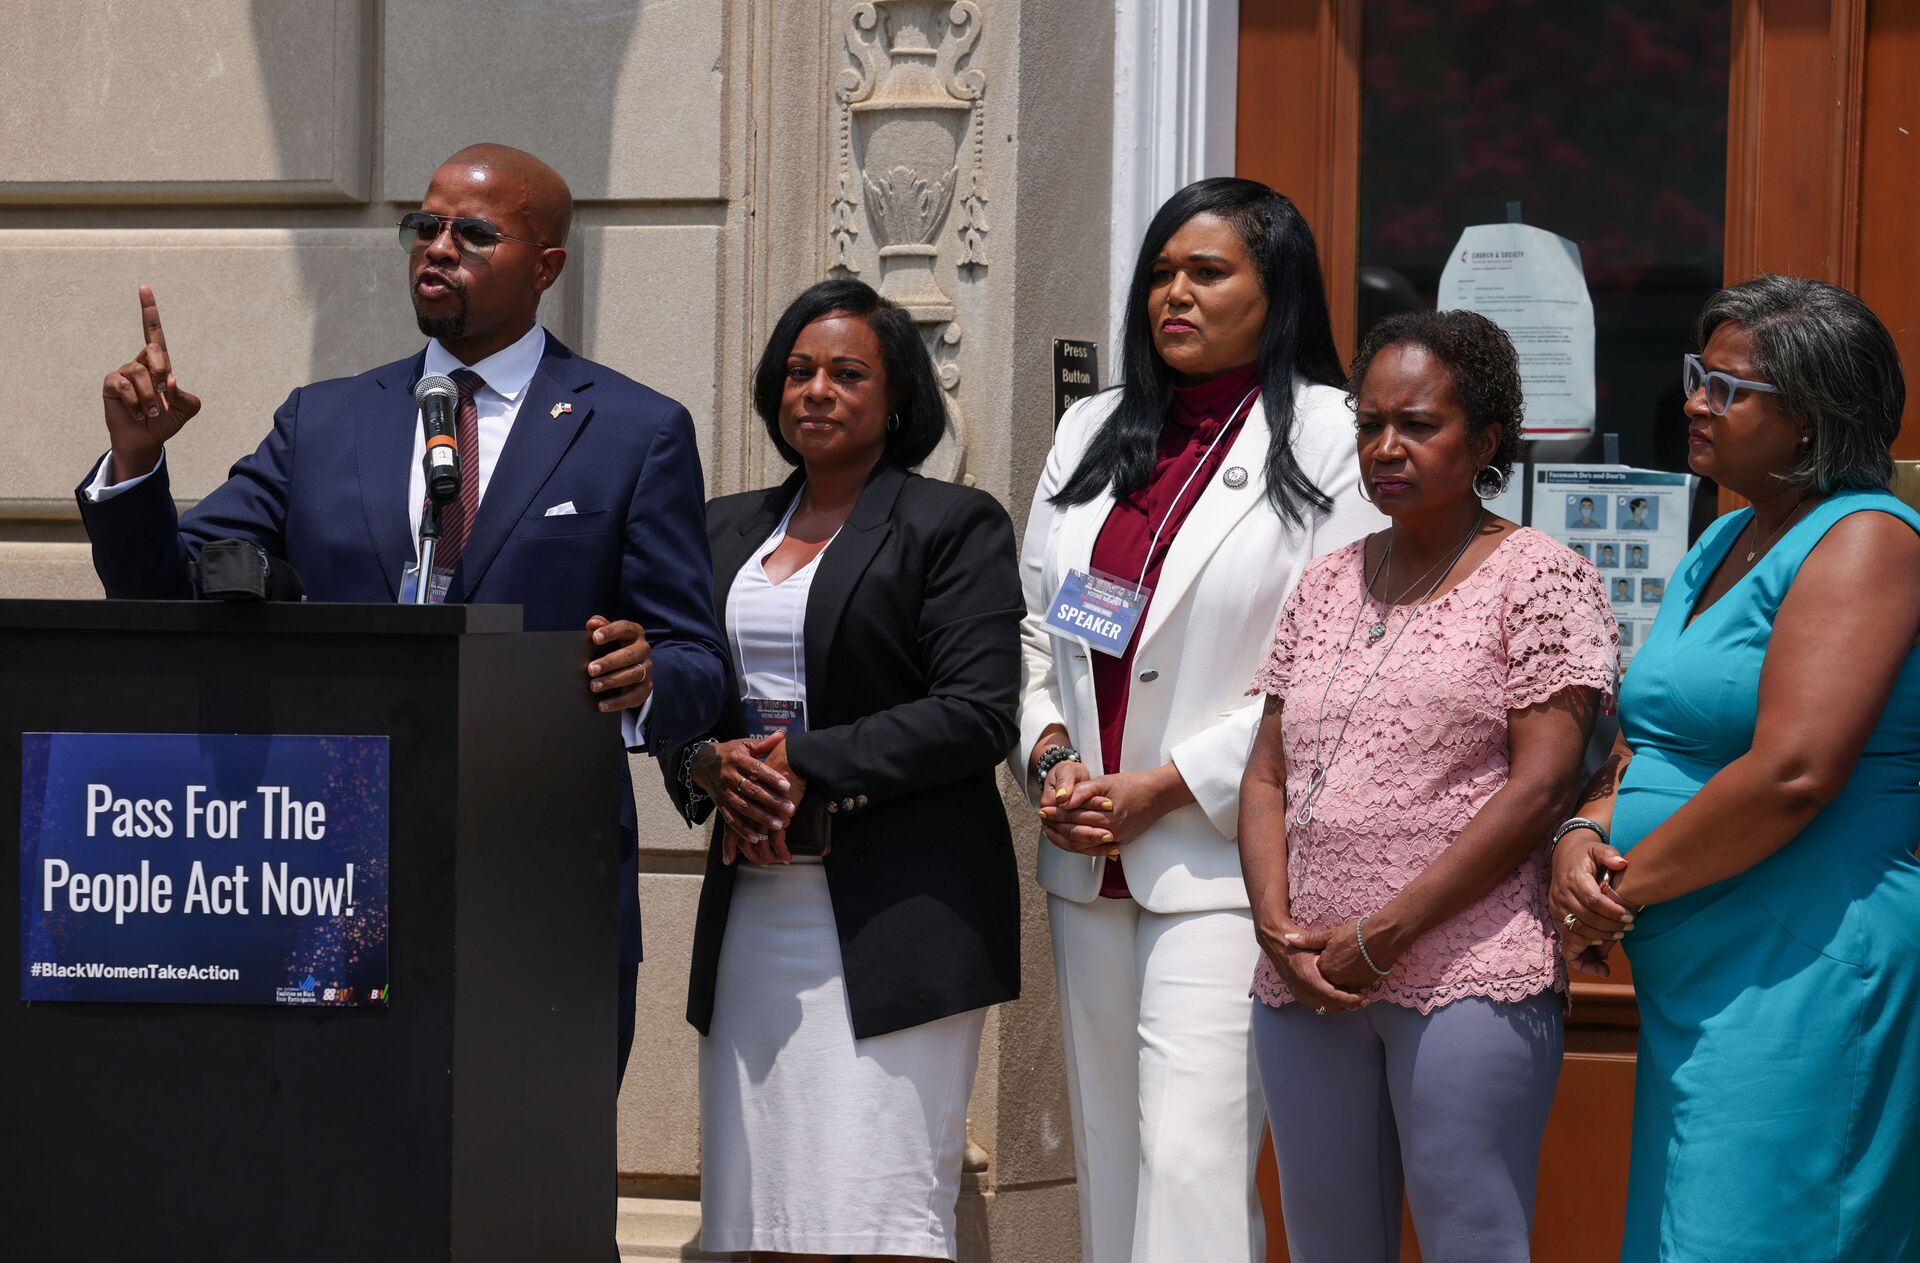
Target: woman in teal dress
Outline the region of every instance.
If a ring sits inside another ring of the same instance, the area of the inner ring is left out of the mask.
[[[1637,1263],[1899,1263],[1920,1257],[1920,816],[1920,516],[1886,492],[1905,393],[1897,352],[1883,325],[1853,294],[1819,282],[1765,276],[1716,294],[1700,317],[1703,354],[1685,360],[1690,463],[1753,506],[1718,519],[1681,563],[1620,691],[1621,739],[1557,841],[1550,901],[1572,965],[1604,974],[1607,951],[1621,939],[1631,961],[1641,1020],[1623,1262]]]

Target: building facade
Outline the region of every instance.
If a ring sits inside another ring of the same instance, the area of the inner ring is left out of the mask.
[[[749,404],[751,369],[775,317],[796,292],[834,270],[865,279],[908,306],[932,348],[952,410],[953,432],[926,471],[989,488],[1020,515],[1051,441],[1051,338],[1105,339],[1113,74],[1111,5],[1090,0],[585,0],[532,4],[460,0],[162,0],[132,9],[102,0],[21,0],[0,63],[0,287],[14,315],[0,369],[34,403],[28,420],[0,431],[0,596],[99,596],[71,490],[103,448],[99,379],[139,350],[136,285],[154,286],[182,383],[207,407],[170,448],[174,485],[183,501],[205,494],[260,438],[291,388],[409,355],[418,348],[394,226],[444,156],[478,139],[514,144],[545,158],[569,180],[578,202],[566,272],[543,306],[543,322],[565,343],[686,403],[695,417],[711,495],[766,485],[786,473]],[[693,1258],[700,1165],[694,1035],[682,1017],[691,926],[705,841],[672,813],[651,767],[636,759],[648,958],[640,976],[638,1040],[619,1114],[622,1240],[637,1257]],[[962,1219],[976,1257],[1052,1259],[1076,1256],[1072,1157],[1042,900],[1027,895],[1026,997],[990,1023],[970,1122],[975,1147]]]
[[[0,370],[23,414],[0,431],[0,597],[98,596],[71,490],[104,445],[96,398],[101,376],[139,350],[135,286],[156,288],[180,379],[207,407],[171,448],[176,492],[197,497],[257,442],[292,387],[398,358],[418,349],[394,227],[444,155],[479,139],[526,147],[565,174],[578,199],[568,267],[542,314],[567,344],[681,400],[694,412],[711,495],[765,485],[785,474],[749,404],[751,368],[778,311],[804,286],[834,271],[865,279],[909,307],[937,361],[954,426],[927,471],[990,489],[1021,521],[1052,437],[1055,339],[1094,342],[1106,385],[1133,248],[1155,206],[1188,179],[1238,171],[1293,195],[1319,238],[1342,345],[1395,293],[1424,300],[1458,230],[1521,202],[1530,221],[1582,242],[1599,325],[1600,418],[1636,464],[1672,465],[1678,365],[1698,302],[1722,280],[1778,269],[1852,285],[1893,325],[1910,367],[1920,362],[1920,258],[1908,210],[1920,179],[1920,86],[1920,0],[1633,0],[1572,6],[1425,5],[1406,0],[183,0],[16,0],[0,78],[0,295],[12,317]],[[680,1015],[704,837],[680,824],[647,766],[637,766],[648,956],[640,978],[638,1043],[620,1108],[621,1233],[631,1257],[695,1258],[700,1164],[693,1034]],[[1078,1257],[1071,1143],[1043,899],[1025,891],[1025,995],[990,1020],[971,1115],[974,1152],[961,1214],[969,1259],[1041,1263]],[[1542,1257],[1604,1258],[1619,1203],[1556,1139],[1598,1127],[1623,1160],[1633,1014],[1630,984],[1581,991],[1542,1197],[1565,1199],[1567,1232]],[[1920,430],[1908,425],[1903,456],[1920,457]],[[1038,838],[1017,829],[1028,867]]]

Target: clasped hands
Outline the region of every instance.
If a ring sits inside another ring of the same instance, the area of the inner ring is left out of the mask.
[[[1362,1006],[1364,992],[1381,978],[1360,954],[1356,918],[1327,930],[1309,930],[1286,918],[1270,929],[1260,927],[1255,931],[1263,952],[1273,964],[1295,999],[1321,1012],[1354,1010]],[[1378,960],[1383,948],[1372,943],[1368,946]],[[1382,962],[1391,970],[1391,962]]]
[[[1554,855],[1548,901],[1569,967],[1577,972],[1605,978],[1611,974],[1607,959],[1613,947],[1634,926],[1635,910],[1599,878],[1605,873],[1619,874],[1627,868],[1629,860],[1587,828],[1569,832],[1561,841]]]
[[[1118,848],[1136,839],[1172,808],[1170,791],[1179,777],[1170,767],[1095,777],[1083,762],[1065,759],[1050,768],[1041,789],[1041,807],[1037,810],[1043,832],[1050,843],[1071,853],[1114,857]]]
[[[805,794],[808,783],[790,767],[784,733],[775,733],[759,738],[745,738],[701,745],[694,753],[691,780],[714,801],[724,820],[723,863],[732,864],[738,856],[756,865],[785,864],[793,859],[786,842],[786,829]]]

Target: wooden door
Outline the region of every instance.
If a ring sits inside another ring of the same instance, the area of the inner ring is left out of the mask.
[[[1897,456],[1920,460],[1920,241],[1912,207],[1920,181],[1920,0],[1730,0],[1723,283],[1770,271],[1820,277],[1855,290],[1889,325],[1911,378]],[[1355,336],[1366,0],[1240,0],[1237,173],[1269,184],[1293,197],[1316,234],[1342,354],[1351,355]],[[1617,1258],[1625,1196],[1637,1012],[1623,959],[1607,983],[1575,983],[1562,1077],[1543,1149],[1536,1213],[1535,1256],[1561,1263],[1608,1263]],[[1288,1258],[1270,1146],[1260,1165],[1260,1187],[1270,1226],[1270,1260]],[[1420,1257],[1409,1226],[1402,1259]]]

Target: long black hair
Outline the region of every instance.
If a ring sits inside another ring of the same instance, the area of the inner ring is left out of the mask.
[[[1201,213],[1217,216],[1234,227],[1251,256],[1269,307],[1257,354],[1261,391],[1272,431],[1265,472],[1268,502],[1287,522],[1304,521],[1304,506],[1320,512],[1332,507],[1329,497],[1303,472],[1293,451],[1294,373],[1313,383],[1341,387],[1346,382],[1334,339],[1322,275],[1311,231],[1292,201],[1260,182],[1221,176],[1198,181],[1176,192],[1157,212],[1146,231],[1128,290],[1121,356],[1121,400],[1093,438],[1074,473],[1053,497],[1054,504],[1069,505],[1090,502],[1110,487],[1120,497],[1145,487],[1154,469],[1156,447],[1174,401],[1175,375],[1154,347],[1148,304],[1152,272],[1169,239],[1187,222]]]
[[[890,422],[883,456],[905,469],[913,470],[935,450],[947,430],[946,406],[929,353],[908,313],[863,282],[848,278],[832,278],[814,284],[794,299],[777,322],[755,370],[753,401],[776,450],[790,464],[798,466],[802,460],[780,432],[779,415],[788,357],[803,328],[827,315],[844,314],[863,320],[876,334],[889,390]]]

